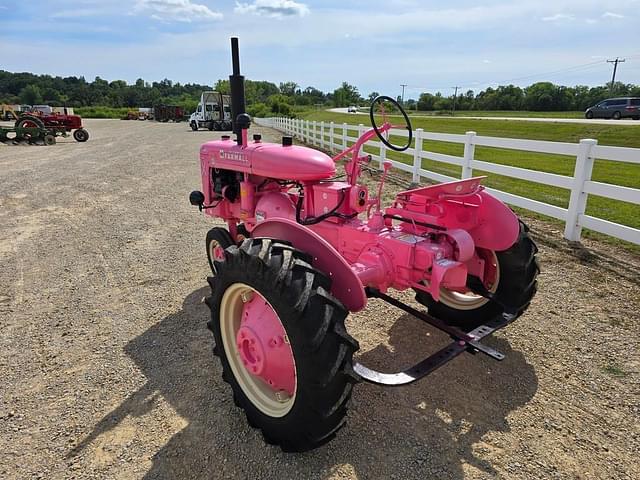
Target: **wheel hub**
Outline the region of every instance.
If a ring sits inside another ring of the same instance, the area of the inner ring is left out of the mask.
[[[213,258],[217,261],[223,261],[225,260],[224,249],[218,244],[216,244],[213,249]]]
[[[242,320],[236,336],[237,351],[241,361],[249,374],[260,379],[273,390],[280,394],[276,398],[286,400],[294,394],[295,388],[295,364],[286,333],[275,311],[258,293],[250,296],[243,296]]]

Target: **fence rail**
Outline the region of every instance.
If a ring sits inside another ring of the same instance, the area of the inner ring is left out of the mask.
[[[579,241],[583,227],[640,245],[640,229],[635,228],[587,215],[585,211],[589,194],[640,205],[640,189],[593,181],[591,177],[595,159],[640,164],[640,149],[597,145],[597,140],[584,139],[577,143],[569,143],[481,136],[472,131],[462,134],[449,134],[429,132],[417,128],[414,133],[414,146],[401,153],[407,156],[407,163],[387,159],[387,148],[381,142],[371,141],[366,144],[379,150],[377,154],[372,154],[372,158],[378,161],[381,169],[384,161],[390,160],[393,166],[410,174],[413,182],[419,183],[422,177],[444,183],[458,179],[422,168],[422,160],[428,160],[462,167],[461,178],[471,178],[474,169],[509,177],[570,190],[568,209],[491,188],[486,189],[506,203],[565,221],[564,237],[573,241]],[[367,129],[363,124],[355,125],[275,117],[256,119],[257,124],[274,128],[295,136],[304,142],[332,151],[345,149]],[[572,177],[478,160],[474,159],[476,146],[571,156],[576,158],[574,173]],[[461,157],[423,150],[424,140],[446,142],[464,145],[464,152]],[[392,129],[390,135],[408,137],[408,131]]]

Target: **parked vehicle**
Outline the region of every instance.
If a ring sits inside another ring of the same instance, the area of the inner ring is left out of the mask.
[[[173,105],[159,105],[154,107],[153,115],[155,120],[161,122],[165,123],[171,120],[178,123],[184,120],[185,113],[183,108],[179,106]]]
[[[16,128],[46,128],[52,135],[66,137],[71,132],[74,139],[78,142],[86,142],[89,138],[89,134],[87,130],[83,128],[82,119],[79,115],[75,115],[71,114],[72,110],[65,107],[61,107],[63,113],[51,113],[53,111],[50,106],[48,109],[43,106],[34,106],[30,112],[20,115],[14,124]],[[51,112],[49,113],[42,113],[47,111]]]
[[[388,386],[406,385],[428,375],[463,352],[482,353],[500,361],[505,356],[479,340],[508,325],[526,311],[536,291],[536,246],[514,212],[482,187],[482,176],[399,192],[390,207],[381,207],[383,186],[392,162],[387,161],[374,196],[360,180],[361,170],[371,159],[362,146],[376,137],[391,150],[404,151],[412,144],[412,129],[408,115],[394,98],[376,97],[370,108],[371,129],[364,132],[353,145],[332,158],[319,150],[293,144],[291,137],[283,136],[281,144],[263,142],[257,133],[249,143],[250,118],[244,111],[244,78],[240,75],[237,39],[232,37],[233,73],[230,77],[235,139],[228,135],[202,145],[199,151],[202,191],[190,192],[190,203],[214,218],[225,221],[228,228],[214,227],[206,234],[205,247],[212,275],[208,279],[212,295],[205,300],[212,312],[208,326],[215,340],[214,352],[221,360],[223,380],[230,384],[235,404],[244,410],[250,425],[261,430],[266,441],[288,451],[304,451],[326,444],[343,425],[353,386],[361,381]],[[405,370],[394,373],[378,372],[352,359],[360,344],[346,330],[347,314],[365,309],[369,298],[377,298],[441,330],[453,339],[452,343]],[[415,291],[417,301],[428,309],[427,314],[387,294],[390,289]],[[404,125],[392,125],[381,107],[384,103],[400,111]],[[408,132],[400,146],[387,133],[394,127]],[[336,162],[345,158],[345,181],[338,175]]]
[[[636,120],[640,119],[640,97],[619,97],[605,100],[594,106],[588,108],[585,112],[585,116],[587,119],[598,118],[614,119],[631,118]]]
[[[192,113],[189,119],[192,130],[196,131],[200,128],[207,128],[210,130],[231,130],[232,126],[231,113],[231,105],[230,96],[214,91],[206,91],[202,93],[200,101],[195,112]]]
[[[347,108],[347,112],[350,113],[357,113],[357,107],[355,106],[350,106]]]
[[[0,120],[6,121],[11,120],[16,120],[19,116],[21,109],[21,105],[0,104]]]

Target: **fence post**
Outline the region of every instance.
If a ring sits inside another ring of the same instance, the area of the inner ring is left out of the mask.
[[[329,149],[332,153],[334,150],[334,121],[330,122],[329,131],[329,141],[330,145]]]
[[[347,148],[347,125],[348,124],[344,123],[342,125],[342,138],[343,150],[346,150]]]
[[[591,179],[594,161],[592,154],[592,149],[597,144],[597,140],[591,139],[582,139],[579,144],[579,148],[575,166],[573,182],[570,197],[564,234],[565,238],[572,241],[579,241],[581,237],[581,232],[582,228],[579,222],[580,215],[584,214],[586,207],[588,194],[584,190],[584,183]]]
[[[472,161],[474,160],[475,148],[474,138],[477,132],[474,131],[467,131],[466,134],[466,138],[464,146],[463,162],[462,167],[461,175],[461,179],[467,179],[473,177],[472,166]]]
[[[423,129],[419,128],[414,131],[414,157],[413,161],[412,182],[416,185],[420,183],[420,175],[419,171],[422,165],[421,159],[422,160],[421,156],[423,144],[423,139],[422,137]]]
[[[320,126],[320,130],[321,138],[320,142],[321,148],[325,149],[325,134],[324,136],[325,122],[323,121],[321,121]]]

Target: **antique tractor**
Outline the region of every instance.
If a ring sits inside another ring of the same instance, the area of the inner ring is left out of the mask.
[[[75,115],[54,113],[44,113],[35,111],[19,116],[15,123],[15,128],[45,128],[55,136],[61,136],[66,137],[70,131],[74,139],[78,142],[86,142],[89,138],[89,134],[87,130],[83,128],[82,119],[79,115]]]
[[[206,300],[212,312],[208,326],[215,339],[214,353],[221,358],[222,378],[230,384],[236,404],[244,410],[250,425],[260,428],[266,441],[289,451],[306,451],[328,442],[343,424],[353,386],[361,380],[383,385],[404,385],[424,377],[463,352],[482,353],[501,361],[505,356],[479,340],[513,321],[526,310],[536,291],[536,249],[526,227],[510,209],[483,189],[480,177],[399,192],[389,208],[381,208],[381,192],[390,163],[386,164],[375,196],[359,180],[362,168],[371,158],[362,152],[363,144],[377,136],[390,150],[408,149],[412,139],[410,120],[400,105],[389,97],[377,97],[370,109],[372,127],[349,148],[333,158],[315,149],[293,145],[291,137],[283,137],[282,144],[264,143],[258,134],[248,141],[249,116],[244,113],[244,78],[240,75],[237,38],[232,38],[233,73],[230,77],[235,140],[228,136],[203,144],[199,150],[203,191],[192,191],[189,201],[211,216],[225,220],[228,228],[214,227],[206,235],[206,250],[212,274],[208,279],[212,293]],[[377,297],[447,333],[453,342],[405,371],[390,374],[376,371],[352,360],[359,343],[345,330],[347,314],[364,309],[368,298]],[[404,145],[393,144],[393,128],[382,111],[382,121],[376,121],[377,111],[387,102],[403,114],[408,140]],[[428,311],[417,310],[388,295],[387,291],[413,289],[417,299]],[[336,179],[336,161],[345,157],[346,182]]]

